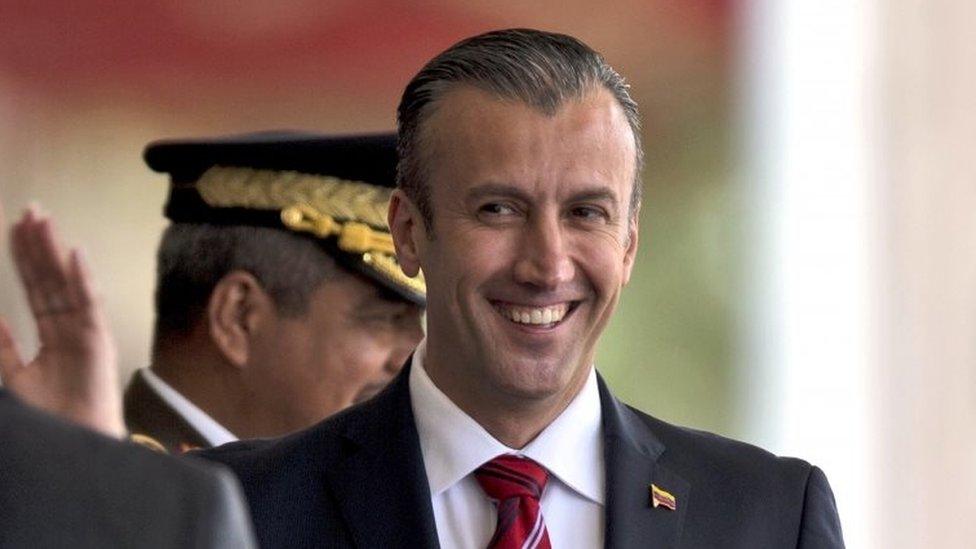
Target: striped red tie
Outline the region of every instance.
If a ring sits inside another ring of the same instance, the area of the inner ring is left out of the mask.
[[[484,491],[496,506],[498,517],[495,533],[488,545],[488,549],[551,549],[549,537],[540,509],[539,500],[548,479],[548,471],[540,465],[530,459],[512,455],[501,455],[488,462],[475,471],[475,476]]]

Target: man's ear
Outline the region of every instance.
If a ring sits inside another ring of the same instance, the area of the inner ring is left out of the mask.
[[[254,333],[275,313],[273,301],[255,277],[248,272],[237,270],[227,274],[218,281],[210,295],[206,312],[209,334],[213,343],[228,362],[239,368],[245,367],[251,357]]]
[[[633,267],[636,259],[636,255],[638,247],[639,233],[639,211],[632,214],[628,223],[626,246],[624,258],[623,285],[625,285],[629,283]]]
[[[426,234],[424,222],[417,208],[401,189],[396,189],[391,196],[388,213],[388,222],[395,247],[397,259],[404,273],[411,278],[419,274],[420,266],[418,240]]]

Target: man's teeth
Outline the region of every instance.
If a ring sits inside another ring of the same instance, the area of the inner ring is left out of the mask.
[[[546,325],[561,321],[568,311],[569,305],[565,303],[548,307],[538,308],[514,307],[508,306],[498,307],[503,316],[517,323],[533,325]]]

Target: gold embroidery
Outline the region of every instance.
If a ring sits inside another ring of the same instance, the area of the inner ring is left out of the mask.
[[[215,166],[207,170],[197,182],[198,191],[205,202],[212,207],[236,207],[280,210],[296,204],[306,204],[321,214],[329,216],[338,221],[356,221],[378,228],[387,228],[386,215],[392,189],[361,182],[346,180],[328,176],[307,174],[291,171],[257,170],[248,168]]]
[[[340,249],[352,253],[371,252],[378,252],[392,255],[396,253],[391,234],[376,232],[364,223],[346,222],[340,232],[338,244]]]
[[[367,252],[363,254],[362,258],[363,262],[372,267],[378,272],[397,284],[405,286],[418,293],[426,295],[426,286],[424,277],[421,271],[416,277],[410,278],[405,275],[395,257],[384,254],[376,254]]]
[[[342,223],[306,204],[296,204],[282,210],[281,217],[283,224],[294,231],[309,232],[320,238],[326,238],[338,234],[338,245],[341,250],[350,253],[379,252],[393,255],[395,251],[391,235],[387,233],[374,230],[366,224],[353,221]]]
[[[422,295],[426,295],[426,285],[422,273],[413,278],[406,277],[395,258],[395,250],[386,220],[387,210],[392,189],[328,176],[306,174],[292,171],[259,170],[248,168],[216,166],[207,170],[197,182],[197,188],[204,201],[212,207],[238,207],[254,209],[280,210],[281,222],[291,230],[310,233],[320,238],[338,236],[337,244],[341,251],[354,254],[362,254],[362,261],[385,278]]]

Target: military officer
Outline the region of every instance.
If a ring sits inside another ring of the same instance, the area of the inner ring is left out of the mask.
[[[151,169],[170,174],[171,188],[164,215],[171,221],[159,245],[152,364],[134,374],[124,394],[125,423],[136,439],[173,452],[218,445],[241,438],[272,437],[304,428],[354,403],[371,398],[395,376],[422,335],[421,318],[425,300],[423,277],[405,277],[397,263],[385,216],[395,179],[396,151],[393,134],[342,136],[281,132],[198,140],[159,141],[148,146],[144,155]]]

